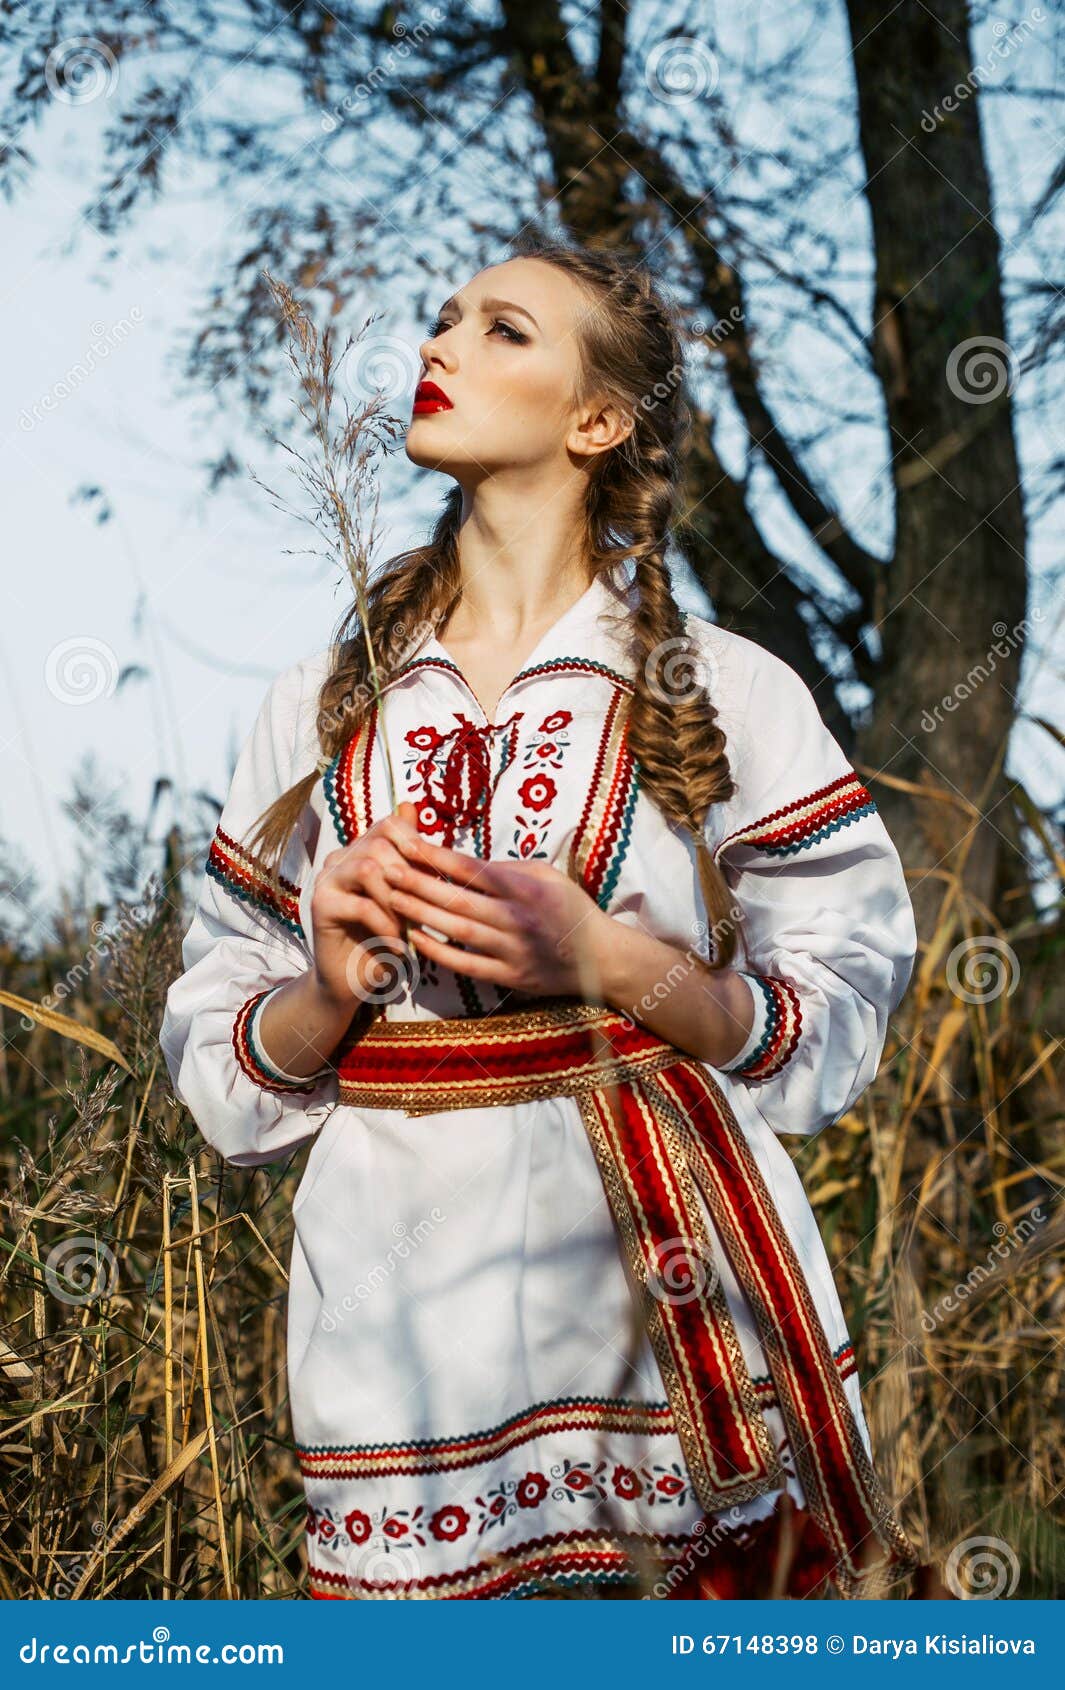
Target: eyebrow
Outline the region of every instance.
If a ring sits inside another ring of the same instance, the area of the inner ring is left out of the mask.
[[[533,314],[524,307],[516,303],[492,297],[486,297],[482,300],[480,308],[482,312],[501,309],[515,312],[524,316],[539,330],[540,326]],[[454,305],[459,305],[461,310],[460,303],[456,296],[450,296],[440,307],[441,312]]]

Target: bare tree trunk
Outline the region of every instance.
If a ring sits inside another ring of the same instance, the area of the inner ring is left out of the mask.
[[[768,648],[793,667],[811,689],[825,723],[845,748],[852,750],[853,729],[811,641],[809,626],[801,611],[802,596],[780,560],[765,543],[744,501],[744,490],[727,473],[716,456],[708,425],[697,429],[685,463],[685,520],[678,539],[694,572],[712,602],[722,625]]]
[[[975,88],[938,122],[934,111],[971,70],[964,0],[848,0],[858,91],[859,116],[877,261],[874,349],[887,409],[897,502],[896,551],[876,617],[884,650],[873,715],[860,747],[867,763],[909,783],[938,786],[955,797],[950,804],[878,786],[877,797],[907,865],[964,872],[966,890],[990,906],[1002,871],[1013,881],[1015,832],[1002,765],[1015,710],[1026,602],[1026,538],[1010,403],[1012,359],[1005,344],[999,239],[993,219]],[[942,896],[942,880],[928,879],[915,889],[919,928],[929,932]],[[998,399],[978,402],[1000,387]]]

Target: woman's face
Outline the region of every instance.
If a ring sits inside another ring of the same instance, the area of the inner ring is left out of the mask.
[[[588,309],[588,297],[569,276],[548,263],[531,258],[516,258],[480,271],[442,306],[420,350],[423,368],[404,445],[409,459],[424,467],[443,470],[467,485],[505,469],[543,470],[552,464],[567,465],[567,451],[598,451],[594,407],[577,408],[573,400],[578,373],[577,323],[581,312]]]

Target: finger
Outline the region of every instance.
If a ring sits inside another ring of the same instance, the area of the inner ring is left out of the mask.
[[[427,868],[463,884],[472,885],[480,882],[490,896],[499,879],[498,871],[508,866],[439,845],[421,835],[405,855]]]
[[[383,906],[374,899],[357,893],[343,892],[337,904],[330,909],[327,920],[358,926],[374,934],[400,939],[404,938],[402,919],[389,905]]]
[[[393,900],[394,888],[386,877],[385,869],[387,865],[382,863],[374,857],[367,855],[362,861],[361,876],[365,889],[379,905],[390,910],[394,907]]]
[[[420,831],[418,825],[418,808],[411,800],[401,800],[396,807],[391,816],[399,825],[399,832],[401,836],[409,841],[417,842],[420,837]]]
[[[357,840],[347,847],[329,854],[324,860],[315,884],[329,885],[345,890],[361,890],[372,882],[377,891],[381,892],[381,882],[374,878],[374,870],[388,863],[404,866],[408,860],[394,842],[381,834],[364,841]]]
[[[510,971],[507,965],[495,958],[460,949],[436,939],[419,928],[411,927],[410,937],[417,950],[461,974],[505,987],[510,983]]]
[[[446,910],[498,929],[513,930],[514,924],[509,905],[501,898],[487,895],[481,890],[459,886],[418,869],[407,863],[384,865],[383,874],[394,893],[403,892],[434,906],[438,910]]]
[[[508,935],[500,928],[491,926],[440,906],[434,902],[398,890],[392,894],[394,906],[399,913],[410,920],[426,923],[441,934],[486,956],[502,957],[505,953]]]
[[[416,855],[421,837],[417,823],[417,808],[412,802],[404,800],[394,810],[382,818],[376,829],[376,838],[386,837],[397,849],[404,849]]]

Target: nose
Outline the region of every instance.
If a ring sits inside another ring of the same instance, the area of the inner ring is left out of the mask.
[[[454,349],[448,349],[447,342],[451,331],[443,331],[441,335],[424,339],[419,348],[419,353],[422,363],[422,376],[429,376],[434,368],[443,371],[453,371],[456,367],[456,359]]]

